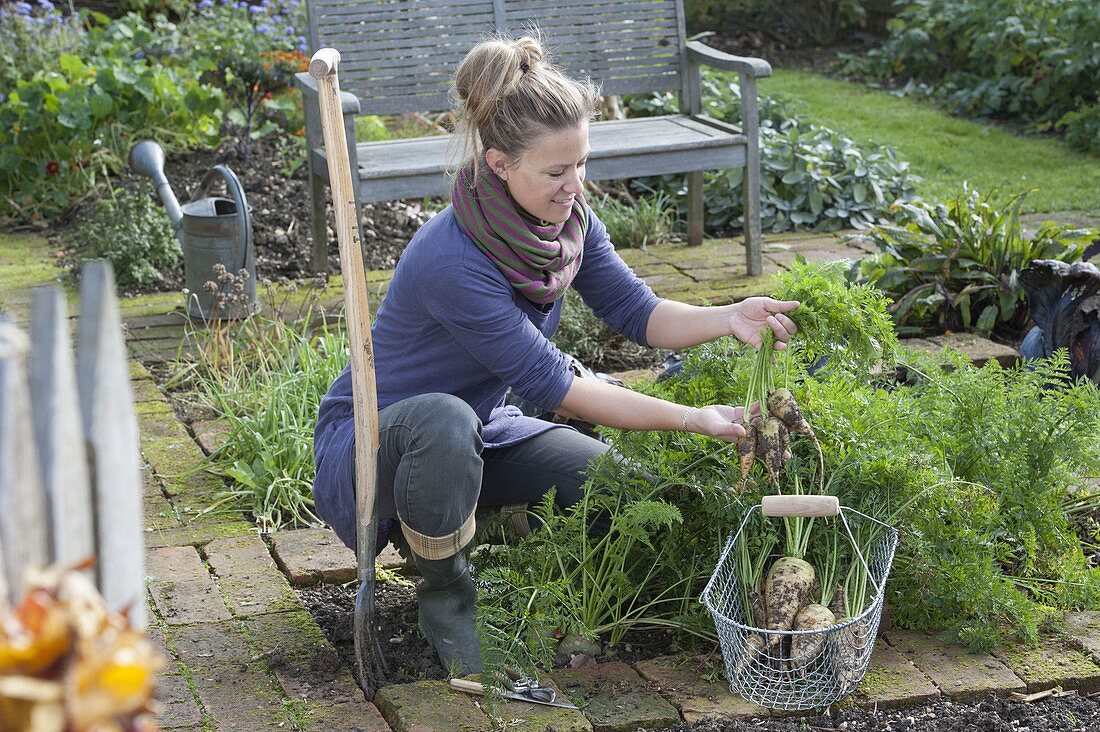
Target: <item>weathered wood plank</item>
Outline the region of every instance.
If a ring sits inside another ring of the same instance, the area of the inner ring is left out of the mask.
[[[8,589],[8,585],[6,577],[6,566],[5,553],[3,547],[2,537],[0,537],[0,608],[5,608],[10,606],[11,602]]]
[[[30,390],[39,468],[49,514],[47,527],[51,561],[68,565],[95,555],[94,518],[85,445],[64,293],[55,287],[35,288],[32,297],[32,321],[30,363]]]
[[[96,510],[96,542],[99,549],[98,573],[101,592],[109,607],[118,610],[128,608],[135,627],[144,628],[146,621],[144,594],[144,557],[142,523],[142,484],[137,424],[128,374],[127,355],[121,329],[113,275],[109,263],[97,261],[84,266],[81,287],[81,311],[79,333],[78,382],[84,428],[92,454],[94,498]]]
[[[565,12],[559,3],[550,8],[546,2],[420,2],[404,0],[398,3],[310,2],[311,34],[314,44],[338,48],[342,55],[342,86],[361,97],[363,114],[390,114],[449,109],[448,87],[454,70],[469,48],[500,26],[514,33],[528,31],[536,24],[555,62],[570,74],[591,76],[609,95],[680,90],[683,38],[680,3],[664,2],[599,0],[579,3],[575,12]]]
[[[672,117],[648,117],[591,124],[589,138],[592,146],[589,167],[606,158],[708,148],[719,148],[745,145],[744,138],[691,119]],[[398,174],[402,176],[424,173],[435,174],[443,172],[446,152],[452,140],[451,136],[433,137],[359,144],[357,150],[361,179],[382,178]]]
[[[25,334],[9,322],[0,322],[0,543],[4,548],[3,573],[6,579],[7,593],[12,601],[17,601],[22,594],[26,569],[44,567],[48,562],[48,541],[46,531],[46,513],[37,466],[26,367],[29,345]]]
[[[388,26],[376,23],[341,22],[325,32],[326,42],[360,46],[361,53],[356,54],[357,60],[366,60],[383,69],[396,61],[412,58],[429,59],[437,66],[450,66],[459,62],[473,44],[486,38],[486,26],[480,22],[464,26],[442,18],[437,24],[413,26]],[[634,18],[629,20],[615,21],[582,26],[582,31],[575,27],[561,27],[543,35],[553,60],[559,63],[583,48],[619,53],[621,58],[644,60],[654,54],[663,57],[677,54],[675,18]],[[511,24],[515,35],[523,34],[527,18]],[[630,42],[629,46],[614,45],[618,42]],[[429,55],[434,48],[442,55]]]
[[[746,141],[742,135],[728,133],[696,120],[676,118],[640,118],[636,119],[592,124],[590,135],[593,150],[588,165],[588,179],[599,180],[745,165]],[[450,184],[443,174],[450,136],[357,144],[361,199],[366,202],[432,195],[449,195]],[[314,150],[315,165],[326,165],[322,152]],[[666,144],[674,140],[682,141],[680,145]]]

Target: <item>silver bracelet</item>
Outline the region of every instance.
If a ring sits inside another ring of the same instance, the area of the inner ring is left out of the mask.
[[[688,425],[689,417],[697,410],[694,408],[688,408],[684,413],[682,419],[682,427],[683,431],[688,431]]]

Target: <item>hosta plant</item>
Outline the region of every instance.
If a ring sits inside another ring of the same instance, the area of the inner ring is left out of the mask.
[[[828,231],[843,228],[864,228],[889,217],[891,204],[911,198],[918,179],[909,171],[909,165],[890,148],[860,144],[831,129],[801,120],[796,105],[763,96],[760,103],[761,192],[759,197],[763,230],[779,232],[800,228]],[[743,168],[732,168],[704,173],[704,200],[707,230],[718,234],[743,227]],[[704,70],[702,80],[703,112],[734,125],[741,125],[740,89],[729,75]],[[679,103],[672,93],[628,98],[631,116],[676,113]],[[681,206],[686,206],[686,175],[668,175],[635,180],[637,186],[662,190],[676,197]]]

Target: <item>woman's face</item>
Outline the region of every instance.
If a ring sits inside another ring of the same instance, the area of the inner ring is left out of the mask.
[[[576,128],[556,133],[547,133],[536,140],[534,145],[516,161],[509,162],[499,150],[490,147],[486,152],[486,163],[504,181],[511,195],[522,208],[537,219],[557,224],[563,223],[569,218],[574,200],[582,192],[586,163],[590,150],[588,142],[588,123],[584,122]]]

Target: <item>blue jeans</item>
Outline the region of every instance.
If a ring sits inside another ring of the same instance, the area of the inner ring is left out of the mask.
[[[444,394],[427,394],[409,398],[383,408],[379,413],[378,493],[376,505],[382,543],[382,529],[398,519],[414,553],[429,559],[444,558],[464,549],[473,535],[475,507],[537,502],[551,487],[556,489],[556,504],[563,509],[581,499],[589,460],[608,451],[608,445],[568,428],[555,428],[512,446],[484,450],[481,438],[481,422],[470,406],[457,397]],[[340,432],[328,441],[325,454],[318,456],[318,480],[314,487],[315,509],[349,547],[355,548],[354,439],[351,415],[344,422],[332,427]]]

